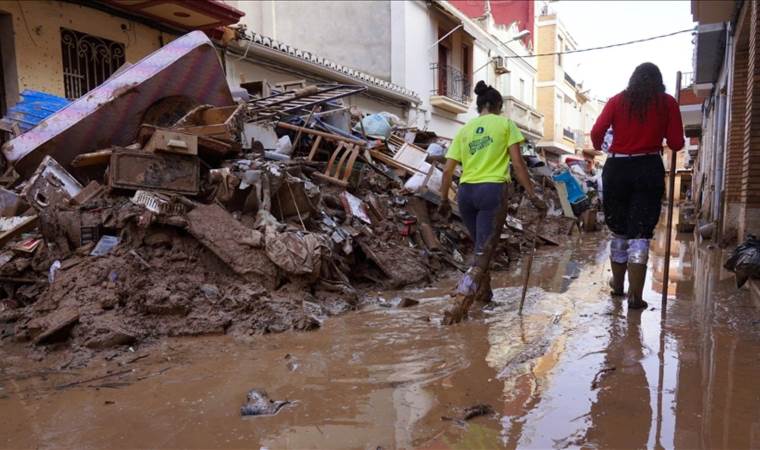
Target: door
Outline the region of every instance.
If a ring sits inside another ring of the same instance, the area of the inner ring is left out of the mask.
[[[448,76],[447,72],[449,61],[449,49],[442,43],[438,45],[438,84],[437,95],[448,95]]]

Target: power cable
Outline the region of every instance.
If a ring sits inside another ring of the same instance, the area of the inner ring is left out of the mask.
[[[687,32],[692,32],[696,30],[694,28],[690,28],[661,35],[614,44],[584,49],[573,50],[562,52],[557,52],[547,53],[510,56],[503,56],[504,59],[525,58],[534,57],[562,55],[592,51],[622,46],[649,41],[667,37]]]

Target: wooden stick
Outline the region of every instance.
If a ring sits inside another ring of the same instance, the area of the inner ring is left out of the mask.
[[[527,291],[533,261],[536,249],[536,240],[539,235],[541,220],[545,219],[545,214],[537,219],[538,220],[535,231],[532,238],[532,248],[526,263],[526,272],[523,287],[518,313],[521,317],[523,309]],[[541,187],[541,195],[545,197],[546,183],[546,177],[543,177]]]
[[[668,291],[672,233],[673,217],[675,180],[677,159],[677,151],[671,150],[671,155],[669,171],[669,187],[666,238],[666,244],[664,264],[662,302],[662,309],[661,313],[664,317],[666,313]],[[677,102],[680,100],[680,94],[682,77],[682,73],[678,71],[676,77],[676,87],[675,98]]]
[[[128,373],[133,372],[134,369],[126,369],[121,371],[120,371],[100,376],[85,379],[77,381],[55,386],[55,389],[59,390],[89,382],[96,381],[111,377],[123,375]]]
[[[533,236],[532,241],[532,248],[527,260],[526,264],[524,281],[518,313],[520,316],[522,313],[526,296],[531,270],[536,248],[536,238],[538,234],[538,225],[536,231]]]
[[[340,135],[324,132],[318,130],[302,127],[284,122],[277,122],[275,127],[287,129],[295,131],[299,131],[316,136],[322,136],[326,140],[339,141],[359,145],[363,147],[366,143],[362,141],[355,139],[348,138]]]
[[[308,129],[309,124],[318,106],[319,105],[315,105],[312,109],[309,115],[304,124],[304,128],[298,130],[296,137],[292,145],[293,150],[295,151],[302,135],[304,129]]]

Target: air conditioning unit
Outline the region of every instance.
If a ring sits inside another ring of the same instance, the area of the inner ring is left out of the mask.
[[[498,56],[493,58],[494,68],[496,74],[502,74],[509,73],[509,71],[506,65],[506,61],[502,56]]]

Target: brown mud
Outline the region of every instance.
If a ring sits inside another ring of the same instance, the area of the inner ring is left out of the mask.
[[[227,336],[166,339],[149,349],[117,354],[100,353],[86,370],[61,369],[48,358],[41,362],[29,361],[27,347],[8,345],[0,350],[0,447],[153,448],[157,447],[226,448],[573,448],[757,448],[760,423],[756,382],[760,373],[760,314],[745,291],[735,291],[732,276],[721,269],[722,251],[689,242],[689,237],[675,236],[668,306],[664,320],[660,307],[662,244],[654,245],[645,297],[651,308],[630,313],[622,302],[609,297],[606,282],[609,272],[605,237],[585,234],[563,249],[540,248],[533,263],[533,280],[522,319],[516,314],[522,276],[520,263],[493,277],[494,303],[457,326],[439,325],[454,279],[445,280],[430,288],[377,293],[363,310],[326,320],[320,330],[312,333],[292,332],[234,340]],[[290,402],[273,416],[241,417],[239,412],[252,388],[266,392],[271,399]],[[401,309],[392,298],[416,299],[421,303]],[[469,410],[487,411],[467,418]],[[150,280],[159,287],[172,281]]]

